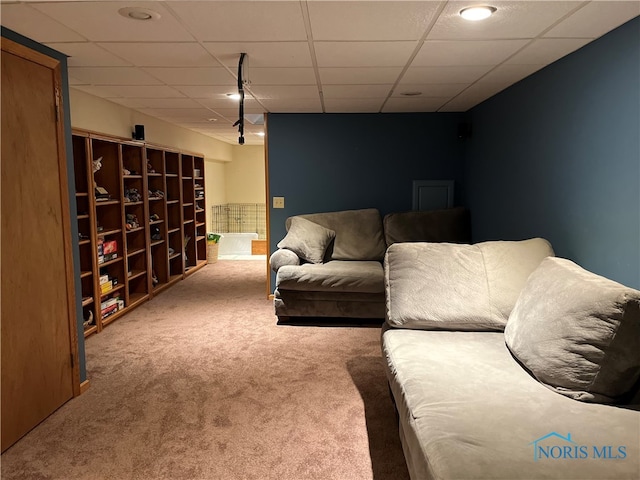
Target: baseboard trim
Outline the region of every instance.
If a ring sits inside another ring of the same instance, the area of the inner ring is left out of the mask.
[[[84,380],[86,381],[81,382],[80,387],[80,394],[81,394],[85,393],[88,389],[90,385],[90,384],[89,380]]]

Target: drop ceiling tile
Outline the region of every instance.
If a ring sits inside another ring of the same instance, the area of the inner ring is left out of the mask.
[[[84,82],[72,76],[68,76],[68,81],[70,86],[82,85],[86,85],[86,82]]]
[[[573,10],[577,9],[583,2],[577,1],[544,1],[544,8],[540,8],[541,1],[493,1],[488,3],[498,9],[489,19],[475,22],[466,20],[459,16],[459,11],[471,4],[467,1],[459,1],[449,2],[428,36],[428,40],[469,39],[527,39],[534,38]]]
[[[234,108],[221,108],[209,107],[222,117],[229,119],[232,119],[232,123],[236,121],[239,117],[239,110],[237,106]],[[255,107],[249,108],[245,107],[244,111],[245,115],[252,114],[263,114],[265,110],[263,106],[257,105]]]
[[[182,109],[199,108],[204,106],[192,99],[188,98],[130,98],[124,99],[122,103],[127,102],[136,103],[136,108],[165,109]]]
[[[73,1],[71,2],[49,2],[35,3],[34,7],[43,13],[60,22],[92,41],[121,41],[125,42],[142,41],[193,41],[193,37],[167,9],[159,2],[149,1],[145,2],[95,1]],[[146,21],[136,20],[119,15],[118,10],[125,7],[139,7],[152,10],[160,14],[160,18]]]
[[[316,78],[313,68],[249,68],[243,76],[243,79],[257,85],[316,85]]]
[[[196,43],[99,43],[98,45],[116,55],[127,60],[137,66],[150,67],[196,67],[219,66],[218,62],[201,46]]]
[[[208,109],[203,107],[199,108],[187,109],[174,109],[166,108],[168,109],[146,108],[140,109],[140,111],[148,115],[165,119],[198,121],[207,122],[207,119],[213,117],[215,114]]]
[[[383,113],[404,112],[436,112],[449,98],[447,97],[443,98],[431,97],[433,98],[421,97],[401,98],[395,97],[387,100],[382,110]]]
[[[106,86],[96,87],[105,92],[105,95],[99,95],[108,98],[114,97],[145,98],[179,98],[185,96],[175,89],[167,86],[159,86]]]
[[[509,86],[508,82],[477,82],[448,102],[439,109],[439,111],[448,112],[461,112],[466,111],[503,90]]]
[[[528,65],[524,64],[503,64],[498,66],[484,76],[481,80],[482,82],[505,83],[513,84],[523,79],[544,67],[544,64],[532,64]]]
[[[314,40],[347,40],[351,41],[366,40],[417,40],[422,36],[435,15],[438,8],[438,2],[392,2],[386,1],[376,2],[341,1],[339,2],[308,2],[309,17]]]
[[[438,84],[434,83],[426,84],[410,84],[399,84],[395,90],[392,97],[395,98],[406,98],[402,93],[411,92],[421,92],[421,97],[451,97],[456,95],[466,88],[470,83],[459,84],[453,83],[446,83]]]
[[[267,108],[269,112],[286,113],[322,113],[322,108],[319,97],[315,98],[277,99],[265,99],[260,102]]]
[[[318,97],[318,90],[316,86],[256,86],[251,87],[253,93],[258,100],[267,99],[297,99],[314,98]]]
[[[356,68],[342,67],[336,68],[318,68],[320,79],[323,85],[340,84],[340,85],[353,84],[394,84],[402,71],[402,67],[362,67]]]
[[[391,83],[387,85],[327,85],[323,86],[323,93],[326,105],[326,99],[369,99],[373,98],[380,99],[380,104],[389,94],[393,86]]]
[[[147,107],[142,101],[146,99],[114,98],[110,98],[109,101],[113,102],[131,109],[136,110]]]
[[[203,46],[223,64],[237,71],[240,53],[246,53],[244,64],[249,71],[253,68],[270,67],[312,67],[312,62],[308,42],[302,42],[205,42]]]
[[[385,98],[354,98],[350,99],[346,98],[331,98],[324,101],[326,113],[379,113]]]
[[[495,65],[500,63],[526,45],[529,40],[491,40],[487,41],[429,41],[425,42],[413,61],[411,66],[472,66]]]
[[[399,41],[397,42],[315,42],[315,50],[319,68],[332,67],[404,67],[416,47],[417,43],[409,41]]]
[[[415,83],[435,83],[439,84],[446,83],[472,83],[491,69],[492,65],[461,65],[463,66],[451,65],[453,66],[423,67],[412,66],[407,69],[399,83],[401,85]]]
[[[506,61],[507,64],[538,64],[543,65],[552,63],[557,60],[582,47],[592,40],[589,39],[539,39],[534,41]]]
[[[186,67],[182,68],[160,67],[148,67],[143,70],[156,78],[169,85],[223,85],[228,86],[237,84],[237,80],[228,70],[223,67]]]
[[[2,26],[22,34],[38,42],[44,43],[51,42],[81,42],[86,40],[83,36],[35,9],[32,5],[22,4],[7,4],[3,3],[0,7]]]
[[[68,56],[68,67],[100,67],[123,66],[131,66],[131,63],[97,46],[96,44],[87,42],[81,43],[74,42],[70,43],[61,43],[53,42],[46,45]]]
[[[306,40],[306,32],[299,2],[283,1],[212,1],[208,2],[184,1],[170,1],[165,3],[178,15],[189,30],[199,41],[283,41]]]
[[[71,88],[73,88],[87,93],[94,96],[107,99],[122,97],[124,95],[121,95],[116,92],[111,90],[111,87],[103,86],[99,87],[91,85],[76,85]]]
[[[163,83],[139,69],[134,67],[72,67],[68,69],[70,74],[86,83],[96,85],[158,85]]]
[[[213,98],[223,100],[228,103],[237,103],[237,101],[229,98],[226,94],[238,93],[237,82],[235,82],[226,86],[222,85],[173,85],[174,88],[190,98],[201,99],[211,99]],[[247,94],[245,92],[245,102],[249,99]]]
[[[592,1],[550,30],[545,33],[544,37],[563,37],[586,38],[597,38],[601,36],[640,14],[640,2],[635,1]]]

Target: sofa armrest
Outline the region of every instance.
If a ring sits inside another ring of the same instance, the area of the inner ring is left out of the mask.
[[[297,254],[292,251],[285,248],[280,248],[271,255],[269,260],[271,269],[272,270],[277,273],[280,267],[287,265],[299,265],[301,261]]]

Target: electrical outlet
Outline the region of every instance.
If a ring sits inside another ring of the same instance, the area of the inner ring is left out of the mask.
[[[284,197],[273,197],[273,208],[276,209],[276,208],[283,209],[284,207]]]

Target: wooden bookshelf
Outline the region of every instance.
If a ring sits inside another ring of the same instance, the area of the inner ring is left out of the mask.
[[[204,229],[204,159],[202,155],[81,130],[74,130],[72,137],[76,183],[81,276],[82,303],[84,320],[93,319],[85,324],[85,337],[101,331],[107,325],[206,264],[206,243]]]

